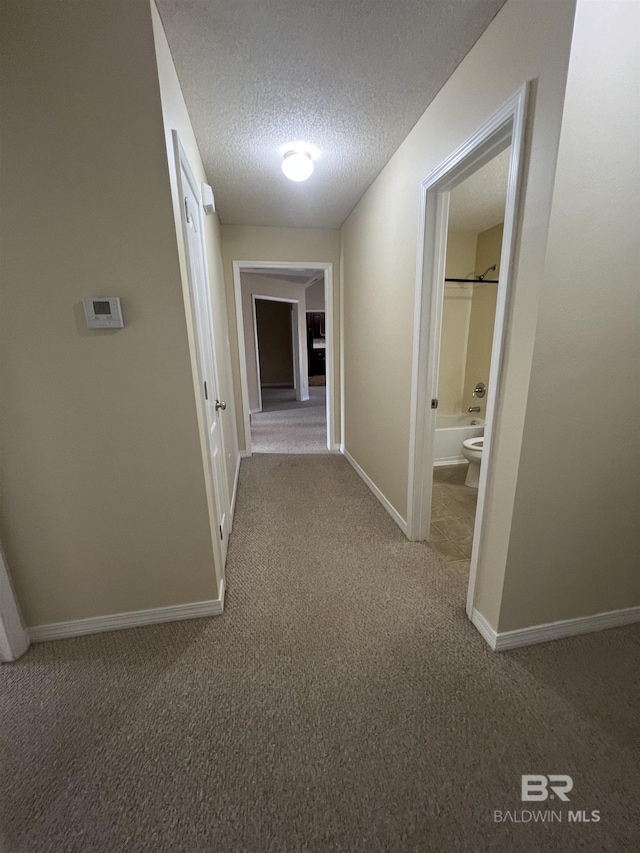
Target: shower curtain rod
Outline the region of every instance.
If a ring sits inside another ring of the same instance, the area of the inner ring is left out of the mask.
[[[445,278],[444,281],[447,282],[475,283],[481,283],[479,284],[490,283],[499,283],[499,280],[475,279],[448,278]]]

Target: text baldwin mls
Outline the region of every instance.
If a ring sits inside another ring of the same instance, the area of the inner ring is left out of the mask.
[[[494,823],[508,822],[515,823],[596,823],[600,821],[600,815],[599,810],[593,810],[589,812],[582,810],[564,812],[551,810],[495,810],[493,814]]]
[[[493,819],[495,823],[509,822],[514,823],[598,823],[600,819],[600,810],[570,810],[566,812],[547,809],[541,810],[519,809],[521,810],[494,810]],[[569,793],[573,788],[573,780],[569,775],[522,775],[521,780],[521,801],[544,801],[557,798],[565,803],[569,801]]]

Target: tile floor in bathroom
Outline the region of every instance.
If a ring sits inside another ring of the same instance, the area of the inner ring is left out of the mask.
[[[454,465],[434,467],[434,477],[430,544],[449,564],[455,570],[468,578],[473,537],[473,531],[477,502],[477,489],[472,489],[464,485],[468,465]]]

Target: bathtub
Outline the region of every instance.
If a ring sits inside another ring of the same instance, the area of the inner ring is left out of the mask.
[[[461,463],[466,461],[462,455],[462,444],[464,440],[484,435],[485,420],[471,414],[436,414],[436,427],[434,439],[434,465],[441,465]],[[477,425],[471,426],[471,420],[477,421]]]

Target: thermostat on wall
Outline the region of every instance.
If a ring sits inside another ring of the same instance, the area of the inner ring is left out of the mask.
[[[95,297],[84,300],[84,307],[88,328],[122,328],[124,325],[120,301],[119,297]]]

